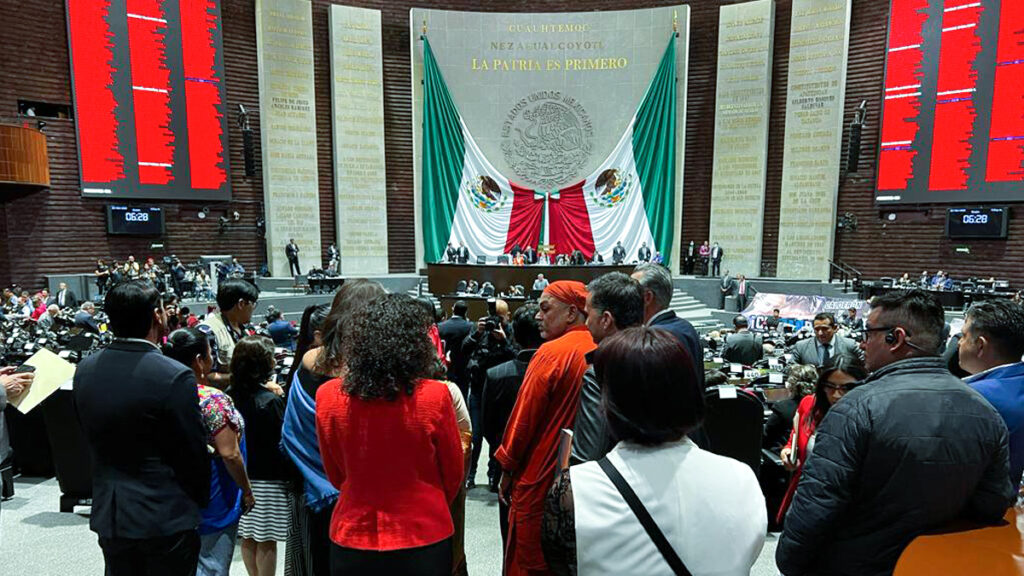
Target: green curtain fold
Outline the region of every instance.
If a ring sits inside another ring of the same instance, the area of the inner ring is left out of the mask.
[[[638,111],[633,131],[633,146],[636,168],[642,184],[645,209],[657,249],[663,256],[665,265],[669,266],[673,239],[676,172],[676,37],[673,32],[663,55],[657,71]]]
[[[426,262],[436,262],[442,259],[449,239],[456,209],[464,162],[465,144],[458,113],[436,61],[427,38],[423,35],[424,63],[424,95],[422,173],[422,209],[424,244],[424,257]]]

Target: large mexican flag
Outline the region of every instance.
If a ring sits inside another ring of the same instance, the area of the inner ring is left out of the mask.
[[[625,250],[627,263],[634,261],[642,244],[662,253],[667,264],[672,242],[675,193],[676,93],[675,39],[673,34],[642,102],[613,151],[587,179],[557,191],[541,192],[517,185],[498,173],[482,154],[458,112],[437,65],[428,40],[424,38],[423,230],[426,262],[442,260],[447,243],[467,245],[473,261],[480,255],[492,260],[515,246],[536,245],[539,239],[547,239],[558,253],[569,253],[579,248],[589,259],[595,250],[610,260],[614,247],[620,242]]]

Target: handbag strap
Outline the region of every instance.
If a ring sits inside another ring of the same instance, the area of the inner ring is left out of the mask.
[[[606,455],[598,461],[599,465],[615,486],[645,530],[676,576],[692,576],[684,564],[633,490]]]

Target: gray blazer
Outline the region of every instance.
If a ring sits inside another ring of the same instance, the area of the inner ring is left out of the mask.
[[[792,350],[793,359],[791,363],[800,364],[807,364],[816,366],[820,365],[816,338],[812,337],[800,341],[795,344]],[[834,344],[831,356],[833,357],[840,354],[850,354],[858,357],[863,358],[862,352],[857,344],[854,340],[836,334],[834,337]]]

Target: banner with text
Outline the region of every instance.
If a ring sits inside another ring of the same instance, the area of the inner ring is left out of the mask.
[[[776,308],[780,311],[780,323],[791,325],[797,331],[812,322],[815,315],[824,312],[832,313],[838,324],[849,314],[849,308],[856,308],[856,318],[864,318],[870,309],[867,301],[858,299],[843,299],[812,295],[791,295],[760,292],[753,297],[741,314],[747,318],[751,331],[762,331],[766,330],[765,321],[772,316]]]
[[[833,251],[844,120],[845,85],[848,53],[851,0],[793,0],[791,32],[777,263],[777,276],[786,278],[826,280],[829,275],[829,263]]]
[[[332,4],[330,11],[330,32],[331,44],[335,204],[338,248],[340,253],[340,271],[344,275],[388,274],[388,243],[382,75],[381,14],[378,10]]]
[[[735,273],[757,276],[761,274],[761,255],[766,174],[769,110],[771,87],[775,0],[758,0],[746,3],[726,6],[720,8],[714,148],[709,240],[720,243],[727,257],[726,268]],[[698,245],[702,239],[692,238]]]
[[[269,268],[272,276],[291,276],[284,246],[293,238],[300,249],[299,260],[302,272],[321,267],[321,247],[315,109],[312,20],[310,0],[257,0],[256,9],[261,135],[266,236]]]

